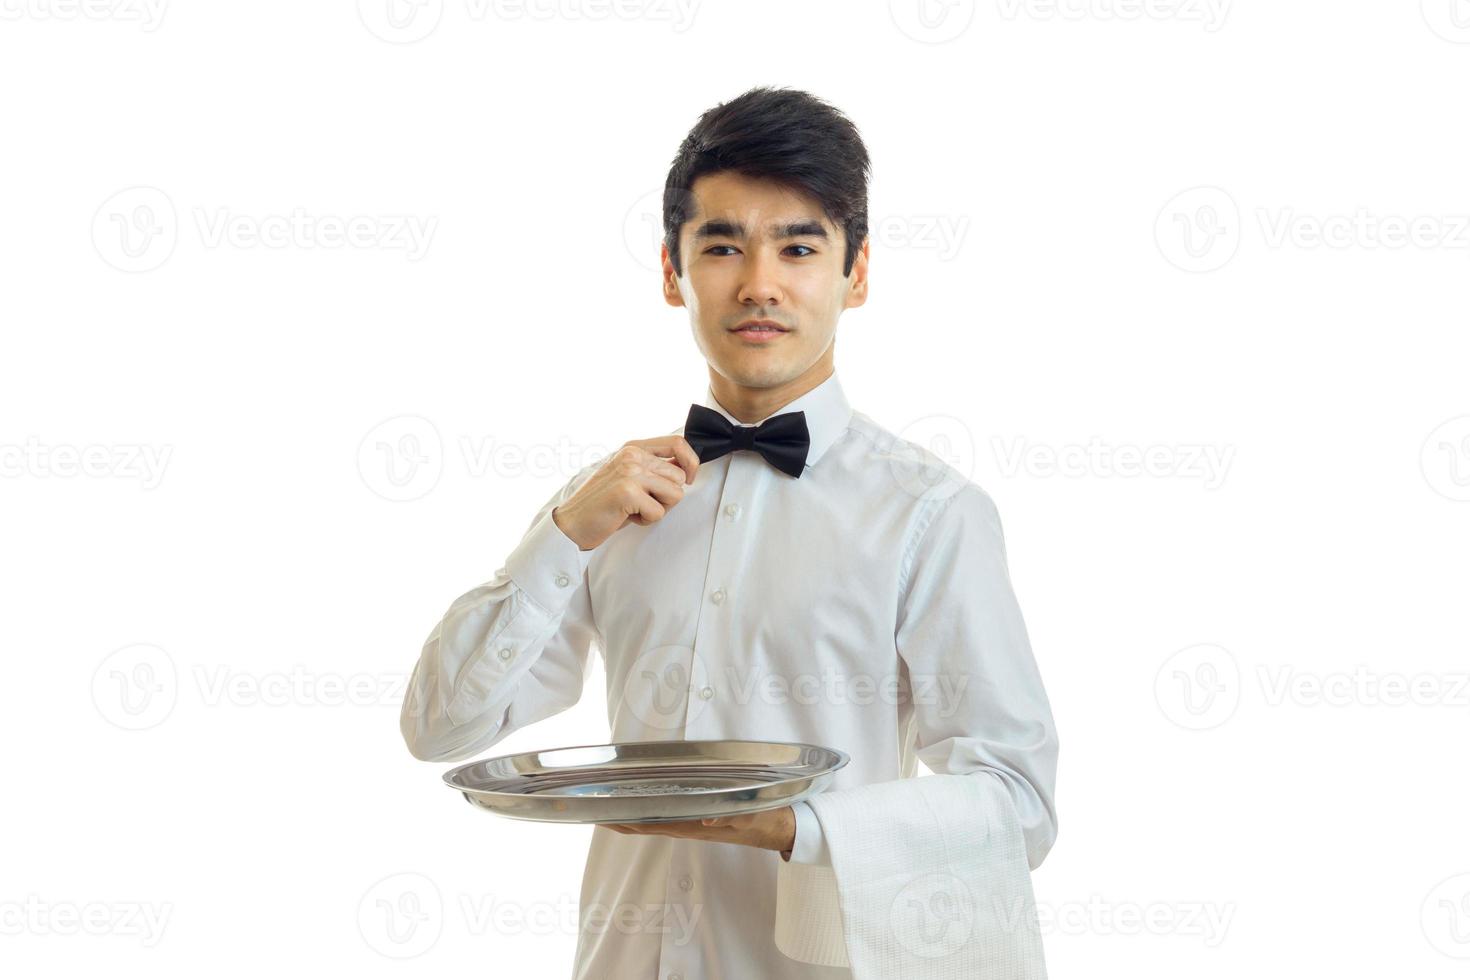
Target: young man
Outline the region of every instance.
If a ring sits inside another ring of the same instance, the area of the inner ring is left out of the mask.
[[[759,87],[705,113],[680,147],[667,180],[664,204],[663,295],[688,311],[695,342],[709,365],[708,393],[673,434],[632,441],[576,475],[544,506],[494,579],[457,598],[424,645],[402,713],[402,735],[420,760],[457,761],[485,751],[511,732],[574,705],[581,693],[593,643],[604,654],[611,740],[746,738],[815,743],[849,753],[829,792],[793,806],[730,819],[595,828],[581,892],[582,922],[574,976],[647,980],[733,980],[854,977],[865,938],[856,893],[842,893],[849,937],[794,945],[797,868],[839,877],[855,888],[862,862],[890,860],[905,846],[949,846],[940,861],[969,859],[953,851],[970,824],[1013,827],[1021,874],[1040,863],[1056,836],[1053,790],[1058,740],[1007,572],[1001,527],[990,497],[952,468],[850,408],[834,370],[834,337],[841,312],[864,303],[868,289],[867,153],[855,127],[834,108],[803,92]],[[944,825],[933,801],[899,794],[888,812],[851,794],[959,778],[1001,794],[1000,813]],[[883,901],[899,917],[916,908],[920,967],[954,953],[931,945],[955,907],[971,912],[961,942],[978,941],[975,900],[960,875],[950,874],[969,905],[922,891]],[[854,853],[853,820],[839,815],[843,798],[863,800],[860,816],[896,853]],[[941,776],[914,781],[919,759]]]

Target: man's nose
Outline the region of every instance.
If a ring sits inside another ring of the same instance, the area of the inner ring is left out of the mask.
[[[780,281],[779,257],[763,248],[752,248],[748,253],[748,258],[742,270],[743,274],[742,285],[739,298],[741,302],[750,302],[758,304],[779,304],[784,299]]]

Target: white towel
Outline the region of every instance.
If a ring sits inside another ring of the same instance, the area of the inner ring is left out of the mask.
[[[821,824],[833,867],[782,861],[778,874],[776,945],[787,957],[824,966],[850,966],[855,980],[1045,980],[1046,973],[1024,839],[1013,803],[997,775],[979,771],[963,775],[937,775],[896,780],[818,795],[807,800]]]

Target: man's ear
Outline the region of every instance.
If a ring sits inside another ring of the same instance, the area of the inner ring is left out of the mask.
[[[868,278],[870,247],[870,239],[865,237],[861,246],[855,255],[852,269],[849,275],[849,281],[844,308],[853,308],[861,306],[866,302],[868,291]]]
[[[682,308],[685,304],[679,289],[677,275],[674,269],[667,243],[661,245],[661,274],[664,299],[668,305]]]

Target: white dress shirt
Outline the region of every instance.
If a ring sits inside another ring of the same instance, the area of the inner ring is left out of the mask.
[[[405,699],[400,726],[412,754],[423,760],[453,762],[483,753],[511,732],[564,710],[580,700],[592,646],[603,653],[611,740],[756,739],[815,743],[840,749],[852,758],[834,777],[831,791],[915,776],[919,758],[936,773],[999,775],[1016,807],[1031,868],[1039,864],[1055,839],[1054,782],[1058,743],[1050,709],[1006,570],[1002,530],[990,496],[943,461],[850,408],[836,375],[771,414],[804,411],[812,441],[800,479],[781,473],[753,451],[739,450],[703,464],[681,500],[653,525],[626,525],[597,548],[582,552],[550,517],[602,463],[583,468],[543,507],[495,577],[456,599],[425,642]],[[850,969],[797,962],[774,944],[777,869],[784,855],[746,846],[595,828],[585,868],[574,978],[657,980],[817,980],[852,976]],[[827,844],[810,807],[799,802],[792,860],[825,864]],[[740,425],[707,389],[703,403]]]

